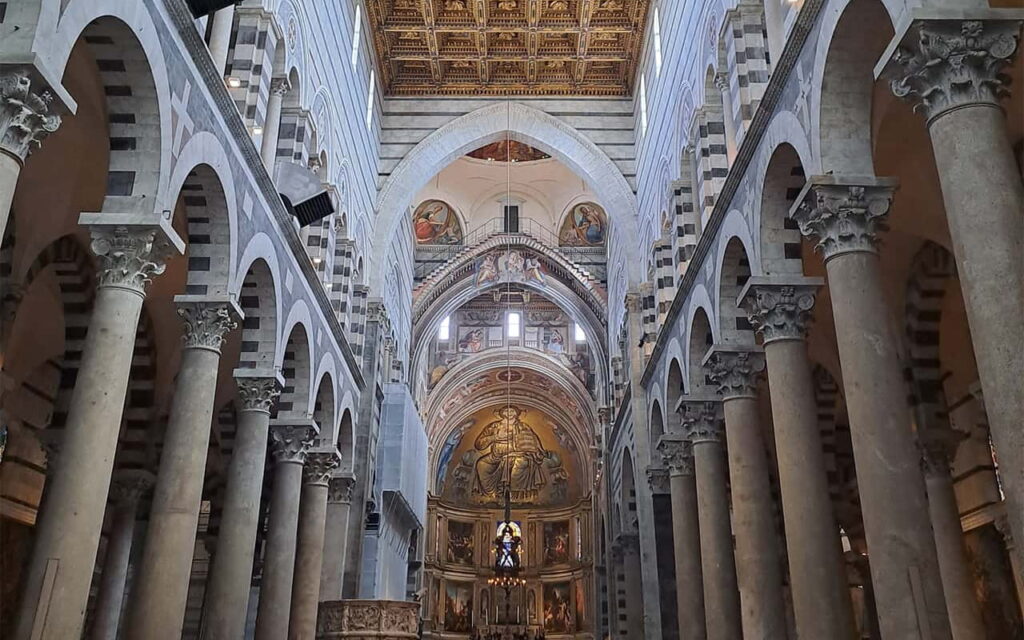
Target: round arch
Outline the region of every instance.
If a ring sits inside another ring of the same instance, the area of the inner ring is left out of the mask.
[[[459,157],[476,148],[503,139],[507,134],[516,141],[531,145],[558,159],[584,179],[594,191],[612,217],[612,232],[625,247],[629,265],[630,282],[639,282],[636,227],[637,205],[635,196],[627,181],[608,156],[577,130],[547,113],[519,103],[503,104],[499,103],[478,109],[453,120],[426,137],[403,158],[381,190],[377,204],[379,218],[376,225],[373,246],[374,263],[372,283],[377,287],[383,284],[389,246],[403,219],[407,216],[412,197],[439,171]]]

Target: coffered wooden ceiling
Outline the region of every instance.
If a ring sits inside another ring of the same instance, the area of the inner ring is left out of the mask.
[[[540,95],[625,96],[631,93],[636,62],[640,55],[648,0],[369,0],[371,22],[385,90],[389,95]]]

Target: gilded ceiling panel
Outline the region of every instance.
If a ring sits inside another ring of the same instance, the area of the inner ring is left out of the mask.
[[[374,41],[385,91],[390,95],[545,95],[626,96],[631,93],[637,60],[640,56],[644,24],[649,0],[370,0]]]

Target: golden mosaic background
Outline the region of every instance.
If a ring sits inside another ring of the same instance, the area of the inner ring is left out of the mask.
[[[385,91],[391,95],[550,95],[625,96],[631,93],[635,66],[640,55],[648,0],[371,0],[369,13]]]

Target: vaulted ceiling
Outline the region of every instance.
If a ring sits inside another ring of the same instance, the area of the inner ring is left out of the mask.
[[[389,95],[546,95],[625,96],[631,93],[635,68],[641,50],[648,0],[370,0],[370,16],[384,88]]]

